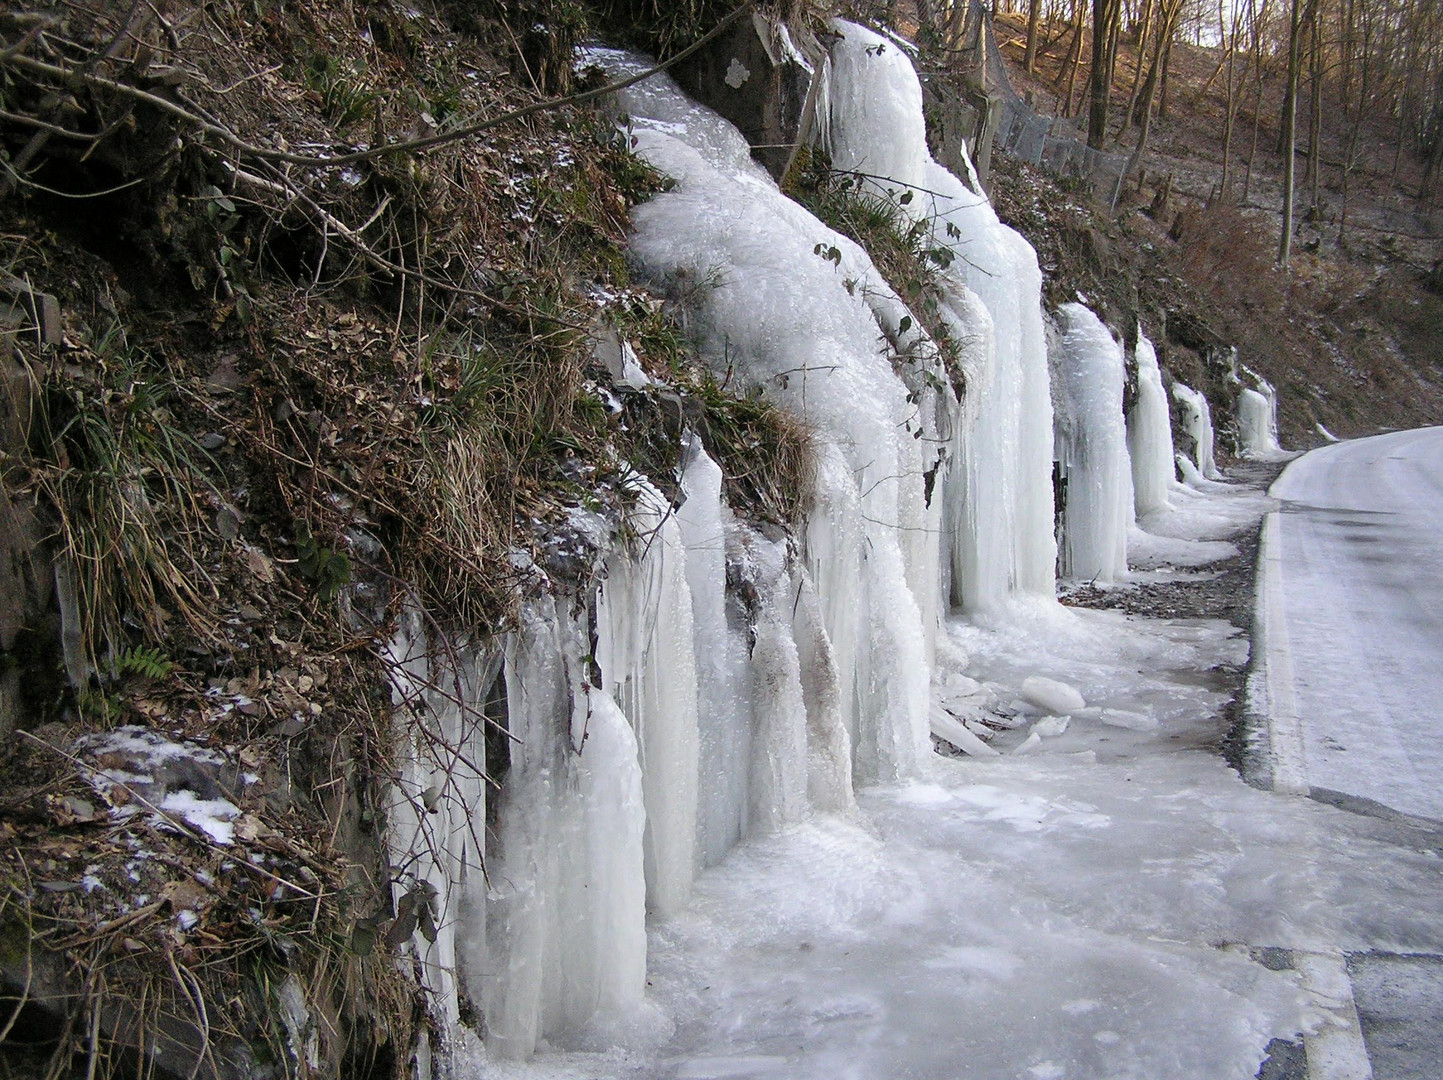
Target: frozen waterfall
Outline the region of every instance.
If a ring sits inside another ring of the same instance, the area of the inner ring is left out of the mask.
[[[392,647],[399,700],[435,738],[414,738],[392,836],[394,863],[410,868],[400,890],[435,911],[436,941],[413,939],[444,1029],[459,1034],[460,1000],[476,1003],[485,1019],[486,1055],[523,1059],[540,1047],[584,1049],[664,1035],[666,1022],[646,1005],[646,918],[674,916],[687,906],[695,873],[720,861],[741,838],[788,830],[814,812],[851,813],[854,784],[892,783],[918,774],[929,750],[929,684],[937,638],[950,608],[1003,614],[1016,597],[1053,603],[1052,409],[1036,255],[1017,233],[1001,225],[986,200],[928,156],[917,76],[903,54],[866,30],[836,22],[823,135],[839,166],[875,174],[956,258],[943,275],[939,311],[959,352],[967,391],[957,395],[939,349],[861,248],[782,195],[737,130],[657,75],[620,94],[636,152],[674,184],[633,212],[632,254],[639,272],[667,296],[708,363],[735,388],[764,395],[811,427],[817,461],[814,500],[794,537],[754,529],[725,505],[721,470],[695,435],[685,437],[677,506],[639,478],[625,530],[578,509],[574,523],[587,537],[601,585],[574,597],[539,589],[504,642],[483,648],[429,640],[418,620]],[[1101,374],[1094,409],[1114,408],[1110,491],[1128,482],[1120,397]],[[590,58],[621,74],[645,65],[624,52],[594,50]],[[462,670],[430,670],[438,653]]]
[[[880,178],[870,182],[874,191],[898,199],[911,192],[905,210],[930,223],[933,243],[954,252],[954,262],[945,274],[948,296],[942,312],[954,339],[967,344],[967,414],[956,430],[946,499],[952,600],[970,611],[993,609],[1015,594],[1049,598],[1053,595],[1056,553],[1052,530],[1052,405],[1040,298],[1041,276],[1034,250],[1017,232],[999,222],[990,202],[933,160],[927,149],[920,87],[910,61],[895,44],[862,27],[839,20],[833,24],[841,37],[833,46],[829,135],[834,167]]]
[[[1066,485],[1063,509],[1062,573],[1074,579],[1111,582],[1127,577],[1127,530],[1133,519],[1133,489],[1123,410],[1124,361],[1121,347],[1091,309],[1072,302],[1061,307],[1062,332],[1058,370],[1061,393],[1057,415],[1057,460]]]
[[[1257,389],[1240,387],[1237,405],[1237,415],[1241,456],[1265,460],[1278,458],[1283,452],[1278,440],[1276,392],[1271,384],[1257,377]]]
[[[1194,442],[1193,457],[1190,463],[1200,478],[1206,481],[1218,481],[1222,479],[1222,475],[1216,464],[1214,456],[1215,437],[1209,404],[1206,397],[1200,392],[1180,382],[1174,382],[1173,395],[1183,412],[1183,426]]]
[[[1127,416],[1127,442],[1132,468],[1135,515],[1139,524],[1146,527],[1150,516],[1164,514],[1171,508],[1169,493],[1177,482],[1175,455],[1168,398],[1152,341],[1139,331],[1135,354],[1137,377],[1137,399]]]

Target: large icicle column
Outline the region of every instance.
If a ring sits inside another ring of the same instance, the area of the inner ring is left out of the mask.
[[[1062,518],[1062,573],[1069,578],[1109,582],[1127,577],[1126,535],[1133,518],[1132,470],[1127,448],[1123,409],[1124,361],[1121,347],[1098,317],[1084,305],[1070,302],[1059,309],[1062,331],[1057,368],[1062,395],[1057,414],[1057,457],[1067,486]]]
[[[484,926],[466,925],[475,957],[466,969],[471,999],[483,1005],[489,1049],[501,1057],[527,1058],[543,1036],[554,1045],[582,1047],[605,1044],[618,1028],[626,1029],[644,1017],[646,946],[643,835],[646,820],[636,738],[630,724],[608,692],[591,684],[587,615],[564,598],[544,597],[525,605],[520,626],[510,637],[506,659],[507,719],[513,740],[496,819],[496,841],[486,881],[473,881],[474,907],[485,912]]]
[[[1054,596],[1055,553],[1051,480],[1053,420],[1041,306],[1041,275],[1034,250],[1017,232],[1001,224],[987,199],[933,160],[927,150],[920,84],[909,60],[897,45],[862,27],[838,19],[833,25],[840,37],[833,45],[829,135],[834,167],[874,177],[868,188],[930,224],[933,244],[955,255],[944,281],[942,312],[956,341],[968,344],[968,414],[958,426],[944,497],[949,518],[952,597],[965,608],[979,612],[995,608],[1017,593],[1050,600]]]
[[[646,816],[645,857],[647,897],[650,908],[661,914],[676,914],[688,901],[694,872],[698,791],[699,730],[692,597],[686,574],[686,550],[679,525],[666,500],[643,481],[630,525],[646,541],[642,558],[620,551],[608,561],[607,576],[598,598],[596,659],[601,671],[603,688],[613,696],[635,729],[643,775]]]
[[[1168,400],[1154,346],[1139,328],[1135,357],[1137,376],[1137,399],[1127,415],[1127,445],[1132,467],[1135,512],[1138,523],[1145,528],[1153,515],[1165,514],[1171,507],[1169,493],[1176,482],[1176,465]]]
[[[1202,480],[1217,481],[1223,478],[1215,462],[1214,431],[1209,404],[1206,397],[1200,392],[1180,382],[1174,382],[1173,395],[1182,412],[1183,428],[1189,433],[1194,445],[1194,458],[1187,463],[1194,467]]]
[[[813,427],[818,458],[817,492],[805,531],[805,577],[797,587],[815,589],[834,669],[844,681],[838,702],[859,780],[882,780],[913,773],[927,747],[928,629],[923,611],[937,611],[932,596],[915,593],[918,535],[929,533],[924,474],[937,465],[939,401],[934,397],[920,402],[894,371],[885,342],[901,343],[909,362],[937,365],[936,352],[862,250],[780,194],[770,177],[752,162],[745,140],[718,116],[688,100],[663,76],[624,91],[621,103],[633,121],[637,152],[677,184],[635,210],[632,249],[644,272],[676,297],[681,314],[691,322],[704,356],[735,386],[755,387]],[[638,60],[609,52],[601,57],[616,70],[635,70]],[[936,514],[929,543],[938,543]],[[819,663],[825,652],[807,650]]]
[[[1277,423],[1277,395],[1273,385],[1249,369],[1244,368],[1244,373],[1252,377],[1256,384],[1256,389],[1240,385],[1237,404],[1237,416],[1241,456],[1262,460],[1275,459],[1284,453],[1279,443]]]
[[[698,438],[687,440],[681,484],[684,501],[675,514],[686,553],[686,574],[692,600],[694,654],[698,691],[699,769],[697,840],[702,865],[715,865],[747,831],[751,750],[751,699],[748,690],[748,642],[745,627],[730,627],[727,612],[726,550],[728,529],[733,526],[722,500],[723,472],[706,453]]]

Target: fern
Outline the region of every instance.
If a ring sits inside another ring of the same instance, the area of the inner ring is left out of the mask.
[[[163,656],[157,647],[131,647],[122,651],[116,659],[116,668],[119,675],[135,674],[144,678],[159,680],[165,678],[174,670],[174,664]]]

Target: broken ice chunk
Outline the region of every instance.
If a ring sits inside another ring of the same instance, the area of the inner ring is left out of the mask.
[[[593,354],[606,368],[615,388],[631,391],[639,391],[651,385],[652,381],[641,368],[634,350],[630,343],[623,340],[612,330],[607,329],[602,331],[593,343]]]
[[[930,714],[930,725],[932,733],[958,749],[972,756],[987,757],[999,756],[999,752],[987,744],[960,722],[939,706],[933,705]]]
[[[1032,727],[1032,732],[1044,738],[1057,737],[1067,730],[1071,717],[1063,715],[1046,717],[1036,722]]]
[[[1045,712],[1059,715],[1072,713],[1085,707],[1086,701],[1077,690],[1068,684],[1042,676],[1033,675],[1025,679],[1021,688],[1021,693],[1024,698]]]
[[[1015,754],[1026,754],[1035,750],[1041,744],[1041,737],[1034,729],[1027,737],[1013,752]]]
[[[1149,732],[1157,730],[1159,724],[1156,718],[1143,713],[1128,710],[1110,709],[1101,709],[1097,718],[1104,724],[1140,732]]]

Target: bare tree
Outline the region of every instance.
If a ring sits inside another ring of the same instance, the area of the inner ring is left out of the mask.
[[[1296,100],[1299,72],[1302,14],[1301,0],[1291,0],[1288,47],[1287,84],[1285,94],[1285,105],[1282,120],[1281,142],[1284,156],[1284,173],[1281,234],[1277,259],[1278,265],[1287,266],[1290,262],[1293,227],[1293,212],[1295,177]]]
[[[1121,9],[1120,0],[1092,0],[1093,22],[1092,65],[1090,84],[1090,103],[1087,144],[1094,149],[1101,149],[1105,143],[1107,133],[1113,63],[1115,58],[1116,31]]]

